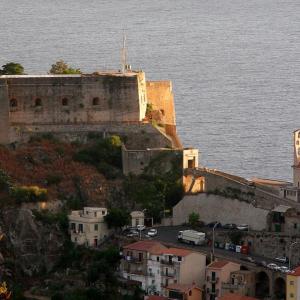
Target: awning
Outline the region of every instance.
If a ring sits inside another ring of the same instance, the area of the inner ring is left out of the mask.
[[[292,208],[293,207],[282,205],[280,205],[276,207],[271,211],[275,212],[284,213],[288,210]]]

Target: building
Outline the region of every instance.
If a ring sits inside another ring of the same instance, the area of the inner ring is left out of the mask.
[[[215,261],[210,264],[206,267],[206,300],[213,300],[217,299],[221,296],[222,284],[222,283],[226,283],[230,281],[230,277],[232,272],[238,271],[240,270],[240,266],[239,264],[224,260],[219,260],[221,261]]]
[[[205,280],[205,276],[206,256],[198,252],[194,252],[190,250],[186,249],[174,248],[168,248],[163,250],[160,256],[161,276],[162,291],[165,296],[167,295],[167,287],[173,284],[190,284],[194,282],[198,287],[203,287]]]
[[[286,281],[286,300],[296,300],[300,299],[300,267],[298,267],[291,272],[287,274]]]
[[[227,294],[218,298],[218,300],[260,300],[257,298],[255,298],[241,295],[230,293]]]
[[[0,76],[0,144],[9,144],[15,142],[27,142],[32,135],[48,133],[71,140],[86,138],[88,132],[95,132],[105,134],[117,134],[127,137],[127,146],[132,149],[154,148],[167,146],[173,148],[173,145],[181,145],[176,130],[174,100],[171,81],[146,81],[145,72],[126,70],[126,72],[113,71],[109,72],[98,72],[91,74],[57,75],[6,75]],[[147,119],[147,109],[151,105],[152,119]],[[159,128],[152,125],[152,120],[163,125]]]
[[[123,259],[120,266],[120,272],[122,277],[131,280],[139,281],[147,294],[155,294],[164,296],[168,295],[167,287],[172,284],[190,284],[194,282],[199,286],[204,285],[205,275],[205,270],[206,256],[202,254],[185,249],[175,248],[168,248],[156,241],[150,240],[141,241],[125,246],[123,250]]]
[[[136,227],[138,225],[144,225],[145,216],[143,211],[134,211],[130,213],[131,219],[131,225],[132,227]]]
[[[104,218],[107,214],[107,208],[89,207],[85,207],[81,210],[72,211],[70,215],[68,216],[69,220],[69,228],[72,242],[73,242],[79,245],[84,245],[93,247],[97,247],[109,234],[109,231],[105,222],[104,223]]]
[[[224,295],[230,293],[247,296],[255,296],[255,272],[247,270],[237,270],[239,271],[235,271],[230,274],[230,280],[227,282],[222,282],[222,286],[221,295]]]
[[[299,202],[300,198],[300,129],[299,129],[295,131],[294,131],[293,135],[294,161],[292,168],[293,168],[293,184],[286,186],[282,187],[281,192],[281,197],[286,198],[294,201]]]
[[[191,284],[172,284],[167,287],[167,299],[172,300],[202,300],[202,289],[201,289],[194,284],[193,283]]]

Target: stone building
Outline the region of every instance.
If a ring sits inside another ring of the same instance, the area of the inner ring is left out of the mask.
[[[92,247],[96,247],[109,235],[109,231],[105,222],[104,223],[104,218],[107,214],[107,208],[89,207],[84,207],[83,210],[72,211],[70,215],[68,216],[69,220],[69,229],[71,237],[71,241],[79,245],[84,245]]]
[[[146,82],[145,75],[143,71],[126,71],[125,73],[117,72],[106,72],[84,75],[6,75],[0,76],[0,144],[7,144],[26,141],[35,134],[51,133],[72,139],[81,138],[88,132],[97,132],[105,134],[115,133],[127,137],[127,144],[135,149],[139,149],[146,146],[150,148],[181,145],[176,133],[174,100],[170,81],[154,81]],[[163,124],[161,130],[152,125],[146,118],[147,105],[152,105],[153,113],[158,112],[163,117],[155,119],[156,123]],[[144,132],[145,138],[139,143],[140,137],[136,134]]]

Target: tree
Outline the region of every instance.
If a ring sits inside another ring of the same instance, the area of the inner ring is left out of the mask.
[[[0,75],[23,75],[24,73],[24,68],[21,64],[12,62],[11,62],[2,66],[2,71],[0,68]]]
[[[194,227],[198,224],[199,220],[199,214],[194,212],[193,211],[190,215],[189,213],[189,221],[188,221],[191,226]]]
[[[117,208],[113,208],[109,210],[108,214],[104,217],[107,224],[109,228],[121,228],[126,225],[129,225],[130,221],[130,214],[126,211],[123,209]]]
[[[71,67],[66,63],[62,60],[60,60],[51,66],[51,68],[49,72],[51,74],[81,74],[81,73],[80,69],[75,69]]]

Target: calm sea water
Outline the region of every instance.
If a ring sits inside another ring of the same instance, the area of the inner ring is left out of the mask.
[[[169,79],[173,81],[176,105],[178,130],[185,146],[192,146],[200,148],[202,165],[223,170],[247,177],[257,176],[290,180],[292,159],[292,131],[300,127],[300,0],[92,0],[87,1],[71,0],[0,0],[0,65],[10,61],[17,61],[24,65],[28,73],[46,73],[56,60],[62,59],[86,72],[102,69],[118,69],[120,64],[120,51],[123,29],[127,31],[129,61],[133,67],[143,69],[149,79]]]

